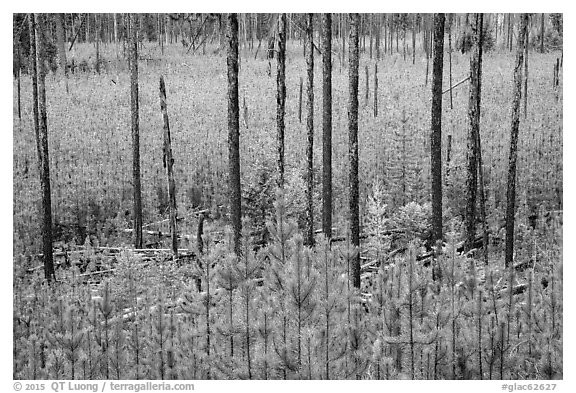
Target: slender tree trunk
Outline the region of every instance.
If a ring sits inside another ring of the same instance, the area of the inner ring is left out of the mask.
[[[369,54],[371,60],[373,57],[373,24],[374,14],[369,14]]]
[[[451,161],[452,143],[452,135],[449,134],[447,137],[447,143],[446,164],[446,183],[447,187],[450,183],[449,181],[450,175],[450,165]]]
[[[278,21],[278,39],[277,70],[277,93],[276,97],[277,105],[277,114],[276,118],[277,122],[277,150],[278,186],[283,188],[284,184],[284,158],[285,152],[284,139],[285,125],[284,121],[285,111],[286,89],[285,81],[286,77],[285,72],[286,40],[286,14],[279,14]]]
[[[100,74],[100,49],[99,45],[100,41],[100,28],[101,24],[100,23],[101,19],[98,14],[96,14],[95,19],[95,29],[96,55],[96,62],[95,67],[96,73]]]
[[[36,64],[37,51],[36,48],[36,24],[34,14],[28,14],[30,37],[30,54],[29,58],[30,62],[30,71],[32,78],[32,93],[33,103],[32,107],[33,111],[33,122],[35,134],[36,147],[38,160],[38,172],[42,173],[42,153],[40,141],[38,104],[38,74]]]
[[[118,30],[116,13],[113,13],[113,20],[114,38],[114,43],[117,44],[118,42]]]
[[[528,63],[528,57],[529,29],[527,29],[526,37],[525,42],[526,40],[524,59],[524,97],[523,95],[524,103],[524,118],[527,119],[527,115],[528,95],[528,79],[529,75],[528,72],[529,68]]]
[[[514,249],[514,223],[516,190],[516,177],[517,149],[520,119],[520,104],[522,92],[522,68],[524,52],[524,47],[527,34],[527,30],[529,14],[524,13],[521,17],[521,21],[518,37],[516,59],[514,71],[514,80],[512,110],[511,133],[508,174],[507,189],[506,229],[505,267],[512,266]]]
[[[382,17],[381,14],[376,14],[376,21],[377,19],[376,26],[376,35],[375,39],[376,53],[376,59],[380,61],[380,43],[381,25],[381,21]]]
[[[303,85],[303,81],[302,77],[300,77],[299,82],[299,94],[298,98],[299,102],[298,111],[298,120],[300,124],[302,120],[302,118],[301,120],[302,110],[302,103]]]
[[[448,24],[449,28],[449,37],[448,35],[449,43],[449,76],[450,98],[450,109],[453,110],[453,95],[452,82],[453,84],[452,75],[452,32],[453,18],[453,14],[449,14],[449,20]]]
[[[480,100],[481,54],[480,42],[482,27],[482,18],[481,14],[474,14],[474,19],[472,23],[473,44],[470,59],[470,84],[468,113],[469,121],[469,125],[467,143],[467,169],[466,186],[467,200],[465,221],[466,235],[466,250],[471,249],[474,241],[476,230],[476,202],[478,183],[478,165],[477,136],[479,132],[480,122],[480,108],[479,104]]]
[[[545,18],[544,20],[545,15],[543,12],[541,15],[541,19],[540,38],[540,52],[543,53],[544,53],[544,46],[545,28]]]
[[[39,144],[40,182],[42,194],[42,226],[43,252],[45,279],[49,282],[55,279],[52,244],[52,226],[51,193],[49,163],[48,138],[45,78],[46,73],[44,61],[45,51],[42,31],[44,31],[45,26],[42,14],[31,14],[29,19],[34,19],[34,23],[35,39],[35,45],[36,59],[35,63],[37,80],[38,98],[38,126]]]
[[[234,240],[234,249],[237,256],[241,254],[241,233],[242,229],[241,216],[241,194],[240,171],[239,132],[239,104],[238,81],[238,23],[237,14],[233,13],[228,15],[228,48],[227,52],[228,82],[228,138],[229,160],[229,181],[230,209]]]
[[[17,75],[16,73],[17,81],[17,106],[18,118],[21,119],[21,66],[21,57],[20,48],[20,44],[18,41],[17,46],[18,44],[17,53]]]
[[[488,265],[489,258],[488,257],[488,227],[486,209],[486,198],[484,172],[481,143],[480,129],[478,127],[478,131],[475,136],[476,142],[476,148],[478,161],[477,165],[478,171],[479,191],[480,195],[480,216],[482,221],[483,231],[483,252],[485,265]],[[478,63],[478,85],[477,108],[477,116],[480,117],[481,109],[481,96],[482,74],[482,58],[484,37],[483,20],[484,14],[480,14],[479,19],[480,17],[479,23],[481,28],[479,32],[479,41],[478,45],[479,49]]]
[[[415,12],[413,15],[412,34],[412,62],[414,66],[415,64],[415,58],[416,38],[416,23],[417,15]]]
[[[331,13],[322,14],[322,29],[323,87],[323,179],[323,233],[327,238],[331,238],[332,234],[332,53],[331,37],[332,23]]]
[[[432,188],[432,240],[434,245],[443,238],[442,231],[442,120],[442,87],[443,65],[445,15],[441,13],[434,15],[434,52],[432,82],[431,137],[431,166]]]
[[[140,161],[140,143],[139,120],[139,97],[138,74],[138,32],[136,14],[130,14],[129,18],[130,40],[130,75],[131,85],[131,115],[132,137],[133,161],[133,194],[134,198],[133,217],[134,243],[134,247],[138,249],[142,247],[143,243],[142,234],[142,207]]]
[[[346,36],[346,31],[345,33],[346,27],[346,16],[342,15],[342,19],[341,30],[340,35],[341,33],[342,47],[342,58],[341,63],[342,61],[342,67],[346,68],[345,67],[345,62],[346,42],[345,38]]]
[[[314,82],[314,59],[313,36],[313,13],[306,14],[306,46],[307,80],[306,94],[307,92],[307,118],[306,120],[307,132],[307,211],[308,219],[306,236],[308,245],[314,245],[314,228],[313,205],[313,153],[314,131]]]
[[[86,17],[85,34],[85,42],[88,43],[89,43],[89,38],[90,38],[89,34],[90,30],[90,14],[88,13],[86,13]]]
[[[178,258],[177,218],[176,195],[176,189],[173,171],[173,167],[174,161],[172,153],[170,128],[167,110],[167,106],[166,91],[163,76],[160,76],[160,103],[164,126],[163,129],[163,162],[167,176],[168,184],[170,229],[171,235],[171,246],[174,257],[174,260]]]
[[[350,14],[349,65],[349,96],[348,109],[349,131],[349,185],[350,189],[349,202],[350,225],[352,246],[355,247],[354,256],[352,260],[352,281],[354,287],[360,288],[360,247],[359,235],[360,231],[359,218],[359,190],[358,167],[358,96],[359,74],[359,26],[360,14]]]
[[[374,98],[373,111],[374,117],[378,117],[378,66],[377,61],[374,65]]]
[[[365,65],[365,106],[369,105],[368,104],[369,98],[369,74],[368,65]]]

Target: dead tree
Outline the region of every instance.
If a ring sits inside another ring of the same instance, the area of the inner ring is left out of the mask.
[[[359,216],[359,190],[358,167],[358,105],[359,65],[359,28],[360,14],[350,14],[349,62],[349,89],[348,112],[349,150],[349,207],[351,239],[352,245],[355,249],[354,255],[352,259],[352,283],[354,287],[360,288],[360,259],[359,250],[360,242],[359,235],[360,231]]]
[[[239,104],[238,81],[238,23],[237,14],[233,13],[228,15],[228,36],[227,63],[228,85],[228,142],[229,164],[229,179],[230,213],[233,231],[234,251],[238,257],[241,252],[241,234],[242,230],[241,215],[241,195],[240,172],[239,131]]]
[[[163,164],[166,171],[168,184],[169,206],[169,218],[171,238],[171,247],[176,260],[178,257],[177,219],[176,194],[176,189],[173,171],[173,167],[174,161],[172,153],[170,128],[167,107],[166,90],[163,76],[160,76],[160,103],[163,120]]]
[[[305,43],[307,72],[307,83],[306,87],[307,101],[306,107],[307,111],[306,125],[307,131],[307,145],[306,149],[307,155],[307,225],[306,239],[308,245],[314,245],[314,228],[313,205],[313,153],[314,131],[314,93],[313,89],[314,85],[314,59],[313,36],[313,13],[306,14],[306,39]]]
[[[282,188],[284,185],[284,166],[285,146],[284,142],[285,124],[285,112],[286,90],[285,80],[286,78],[285,72],[286,40],[286,14],[282,13],[278,18],[278,35],[277,72],[277,93],[276,97],[277,105],[277,112],[276,116],[277,124],[277,152],[278,182],[278,186]]]
[[[521,15],[520,28],[517,43],[517,50],[514,71],[513,99],[512,104],[511,134],[510,145],[509,162],[507,188],[506,230],[505,265],[507,267],[511,266],[513,262],[514,244],[514,223],[516,191],[516,177],[517,149],[520,118],[520,106],[522,91],[522,69],[524,52],[526,43],[527,29],[529,16],[526,12]]]
[[[45,82],[46,71],[44,61],[45,50],[43,46],[43,32],[44,23],[42,14],[29,14],[31,38],[34,37],[33,48],[35,55],[34,68],[33,75],[36,79],[37,93],[33,103],[37,119],[34,123],[36,128],[40,180],[42,199],[42,230],[43,252],[45,279],[50,282],[55,279],[52,244],[52,227],[51,194],[49,163],[48,138],[47,117]]]
[[[327,238],[331,238],[332,232],[332,76],[332,47],[331,40],[332,20],[330,12],[322,15],[322,47],[323,69],[323,112],[322,116],[323,128],[323,224],[323,233]]]
[[[432,241],[434,245],[443,238],[442,231],[442,123],[442,87],[443,65],[445,15],[441,13],[434,15],[434,44],[432,82],[431,134],[431,166],[432,188]]]
[[[466,241],[465,250],[472,249],[476,231],[476,211],[478,180],[478,162],[477,137],[480,125],[480,76],[481,54],[480,39],[482,28],[480,14],[475,14],[472,24],[472,36],[473,44],[470,57],[470,84],[468,114],[469,121],[466,156],[467,160],[466,193],[466,210],[465,219]]]
[[[130,14],[129,18],[130,40],[130,70],[131,92],[131,116],[132,138],[133,160],[132,176],[133,178],[133,197],[134,201],[133,212],[134,247],[141,250],[143,241],[142,236],[142,207],[141,184],[140,157],[139,109],[138,65],[138,35],[137,20],[135,14]]]

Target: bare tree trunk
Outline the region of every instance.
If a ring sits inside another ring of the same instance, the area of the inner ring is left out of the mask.
[[[521,21],[518,37],[516,59],[514,71],[514,80],[512,110],[511,133],[508,174],[507,189],[506,229],[505,267],[512,266],[514,249],[514,217],[515,213],[516,183],[517,143],[518,145],[520,103],[522,92],[522,69],[523,59],[526,42],[529,14],[523,13],[521,16]]]
[[[33,118],[33,122],[35,134],[36,147],[38,160],[38,172],[41,173],[42,171],[41,159],[42,153],[40,141],[38,103],[38,71],[36,65],[37,50],[36,47],[36,24],[34,14],[28,14],[30,37],[30,54],[29,58],[30,64],[30,71],[32,78]]]
[[[142,247],[143,242],[142,235],[142,205],[141,188],[140,153],[139,111],[139,97],[138,74],[138,32],[136,14],[129,14],[130,44],[130,58],[131,102],[131,116],[132,138],[133,160],[133,196],[134,200],[133,213],[134,247],[138,249]]]
[[[163,129],[163,162],[167,176],[168,184],[169,206],[169,218],[171,237],[171,246],[174,257],[174,259],[178,259],[177,207],[176,206],[176,189],[173,171],[173,167],[174,161],[172,153],[171,140],[169,121],[167,110],[167,104],[165,84],[162,76],[160,76],[160,103],[164,126]]]
[[[545,15],[543,12],[541,15],[541,19],[540,38],[540,52],[543,53],[544,53],[544,46],[545,28],[545,21],[544,17]]]
[[[118,42],[118,31],[117,20],[116,13],[113,13],[113,17],[114,35],[114,43],[117,44]]]
[[[376,21],[377,19],[376,26],[376,36],[375,40],[376,52],[376,59],[380,61],[380,44],[381,24],[381,14],[376,14]]]
[[[414,66],[415,64],[415,58],[416,38],[416,23],[417,15],[415,12],[413,15],[412,34],[412,62]]]
[[[90,23],[90,14],[88,13],[86,13],[86,18],[85,35],[85,42],[88,43],[89,43],[89,39]]]
[[[529,29],[527,29],[526,37],[525,42],[526,40],[524,59],[524,97],[523,95],[524,103],[524,117],[526,120],[527,116],[528,94],[528,76],[529,78],[528,69],[529,71],[528,62],[528,57]]]
[[[359,218],[359,190],[358,167],[358,96],[359,74],[359,26],[360,14],[350,14],[349,65],[349,96],[348,109],[349,131],[349,185],[350,189],[349,202],[350,226],[352,244],[355,249],[354,255],[352,259],[352,283],[354,287],[360,288],[360,247],[359,235],[360,231]]]
[[[432,82],[431,137],[431,166],[432,188],[432,242],[434,245],[443,238],[442,229],[442,121],[442,86],[443,64],[445,15],[441,13],[434,15],[434,52]]]
[[[377,61],[374,65],[374,98],[373,111],[374,117],[378,117],[378,68]]]
[[[95,67],[96,73],[100,74],[100,47],[99,49],[100,36],[101,18],[97,13],[95,16],[95,31],[96,53],[96,63]]]
[[[447,143],[446,164],[446,185],[449,185],[450,171],[451,156],[452,146],[452,135],[449,134],[447,137]]]
[[[369,98],[369,74],[368,65],[365,65],[365,106],[369,105],[368,104]]]
[[[369,17],[369,54],[371,60],[373,57],[373,24],[374,14],[370,14]]]
[[[478,176],[480,199],[480,216],[482,221],[483,231],[483,252],[485,265],[488,265],[488,247],[489,243],[488,234],[488,227],[486,209],[486,199],[484,173],[481,144],[480,128],[475,135],[476,143]],[[481,107],[481,96],[482,74],[482,58],[484,37],[483,20],[484,14],[479,14],[479,23],[480,27],[478,43],[479,50],[478,63],[478,86],[477,109],[477,115],[480,119]]]
[[[17,106],[18,118],[21,119],[21,66],[21,58],[20,47],[20,43],[18,40],[17,46],[18,44],[17,53],[17,68],[16,72],[17,84]]]
[[[306,53],[307,75],[307,85],[306,89],[307,95],[307,117],[306,121],[307,131],[307,212],[308,219],[306,238],[306,243],[311,246],[314,244],[314,228],[313,205],[313,153],[314,131],[314,82],[314,59],[313,36],[313,13],[306,14],[306,39],[305,43]]]
[[[482,27],[482,18],[481,14],[474,14],[474,19],[472,23],[473,43],[470,60],[470,80],[469,103],[468,111],[469,125],[467,143],[467,170],[466,185],[467,199],[465,223],[466,233],[466,250],[471,249],[474,241],[476,230],[476,202],[478,183],[478,165],[477,134],[479,133],[480,121],[480,99],[481,53],[480,43]]]
[[[38,105],[38,125],[39,145],[40,180],[42,195],[42,226],[43,252],[45,279],[49,282],[55,279],[52,244],[52,226],[51,195],[49,162],[48,139],[47,116],[45,82],[45,77],[46,73],[44,61],[45,52],[42,33],[45,26],[42,14],[31,14],[29,19],[34,20],[31,30],[34,27],[36,60],[35,63],[37,80],[38,96],[38,101],[34,103]]]
[[[284,121],[285,111],[286,89],[285,80],[286,76],[285,73],[286,39],[286,14],[284,13],[278,17],[278,43],[277,66],[277,93],[276,97],[277,105],[277,148],[278,186],[283,188],[284,184],[284,156],[285,150],[284,139],[285,125]]]
[[[330,12],[322,15],[322,46],[323,68],[323,233],[327,238],[331,238],[332,234],[332,74],[332,49],[331,40],[332,20]]]
[[[228,47],[227,51],[228,83],[228,141],[229,163],[229,179],[230,211],[234,240],[234,251],[238,257],[241,253],[241,234],[242,230],[241,213],[241,185],[240,180],[239,111],[238,72],[238,23],[237,14],[232,13],[228,15]]]
[[[298,119],[299,123],[301,123],[302,107],[302,103],[303,85],[303,80],[301,76],[299,79],[299,94],[298,98],[299,102],[298,111]]]
[[[449,28],[449,37],[448,35],[449,43],[449,75],[450,97],[450,109],[453,110],[453,95],[452,82],[453,84],[452,77],[452,34],[453,18],[453,14],[449,14],[449,20],[448,24]]]
[[[347,67],[346,66],[345,62],[346,44],[346,20],[347,20],[345,15],[342,15],[341,32],[340,31],[342,43],[342,48],[341,59],[342,57],[341,63],[343,68]]]

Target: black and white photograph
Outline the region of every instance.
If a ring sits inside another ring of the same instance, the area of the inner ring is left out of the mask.
[[[12,148],[12,296],[6,295],[12,314],[12,348],[3,349],[12,360],[12,391],[204,390],[202,381],[261,380],[479,381],[499,380],[493,391],[552,390],[564,379],[563,156],[564,13],[394,13],[385,11],[356,13],[312,13],[104,12],[66,12],[82,9],[72,3],[53,12],[12,13],[12,138],[5,143]],[[176,11],[195,11],[194,2],[179,5]]]

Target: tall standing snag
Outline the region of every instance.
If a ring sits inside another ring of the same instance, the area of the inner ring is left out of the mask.
[[[277,159],[278,173],[278,187],[284,187],[284,156],[285,151],[284,140],[285,124],[284,120],[285,114],[286,89],[285,80],[285,62],[286,40],[286,14],[281,14],[278,18],[278,43],[277,66],[277,94],[276,98],[277,104],[277,151],[278,155]]]
[[[313,14],[310,13],[306,15],[306,45],[307,83],[306,87],[307,99],[307,103],[306,107],[307,113],[306,123],[307,133],[307,146],[306,150],[307,154],[307,213],[308,219],[306,236],[307,244],[314,245],[314,228],[313,205],[313,153],[314,131],[314,66],[313,31]]]
[[[168,182],[169,206],[169,219],[171,235],[171,247],[175,258],[178,258],[177,222],[176,197],[176,190],[173,172],[173,166],[174,162],[171,145],[171,138],[167,108],[166,90],[163,76],[160,76],[160,103],[163,120],[163,164],[166,170]]]
[[[467,159],[466,196],[467,204],[466,204],[465,227],[466,235],[465,246],[466,250],[471,250],[474,241],[476,230],[476,206],[478,182],[478,166],[479,158],[477,142],[480,128],[480,111],[481,55],[481,47],[482,19],[481,14],[475,14],[472,23],[472,33],[473,44],[470,59],[470,84],[468,113],[469,123],[466,155]]]
[[[228,40],[227,57],[228,91],[228,140],[229,162],[229,183],[230,205],[230,212],[233,231],[234,250],[238,257],[241,252],[241,245],[240,241],[242,229],[241,218],[241,195],[240,172],[239,131],[239,105],[238,82],[238,23],[237,14],[233,13],[228,15],[228,29],[227,36]]]
[[[143,240],[142,237],[142,208],[141,185],[140,160],[139,110],[138,71],[138,35],[137,20],[135,14],[130,14],[129,18],[130,40],[130,70],[131,92],[131,116],[132,138],[133,160],[133,196],[134,200],[133,213],[134,247],[138,249],[142,247]]]
[[[517,44],[517,50],[514,71],[514,76],[512,110],[511,131],[507,191],[506,228],[505,267],[511,266],[513,261],[514,239],[514,222],[516,191],[515,187],[516,183],[517,148],[519,131],[520,115],[520,104],[522,93],[522,67],[524,59],[524,47],[526,44],[527,28],[529,16],[526,12],[521,15],[521,21]]]
[[[432,240],[433,244],[442,240],[442,137],[442,86],[443,64],[445,15],[440,13],[434,15],[434,44],[432,84],[431,132],[431,166],[432,188]]]
[[[38,161],[38,170],[40,174],[42,171],[41,160],[42,154],[40,140],[39,122],[38,105],[38,80],[36,62],[36,33],[35,35],[36,26],[34,14],[29,14],[28,17],[30,33],[30,66],[32,79],[33,119],[33,124],[35,132],[35,137]]]
[[[351,238],[352,244],[356,249],[352,261],[352,282],[354,287],[360,288],[360,275],[359,234],[360,230],[359,219],[359,190],[358,167],[358,104],[359,64],[359,30],[360,14],[350,14],[349,64],[349,98],[348,102],[349,156],[349,206]]]
[[[37,82],[37,96],[38,116],[38,128],[37,137],[39,158],[41,193],[42,191],[42,228],[43,248],[44,268],[46,280],[51,281],[55,278],[53,259],[52,242],[52,227],[51,194],[49,166],[48,143],[47,114],[46,103],[45,78],[46,74],[44,59],[45,50],[43,46],[43,35],[42,31],[44,26],[42,14],[34,14],[29,18],[34,20],[33,24],[35,39],[35,63]]]
[[[322,16],[323,20],[322,27],[322,47],[323,69],[323,113],[322,117],[323,125],[323,185],[323,233],[327,238],[331,238],[332,232],[332,129],[332,57],[331,33],[332,27],[332,21],[331,14],[327,13]]]

